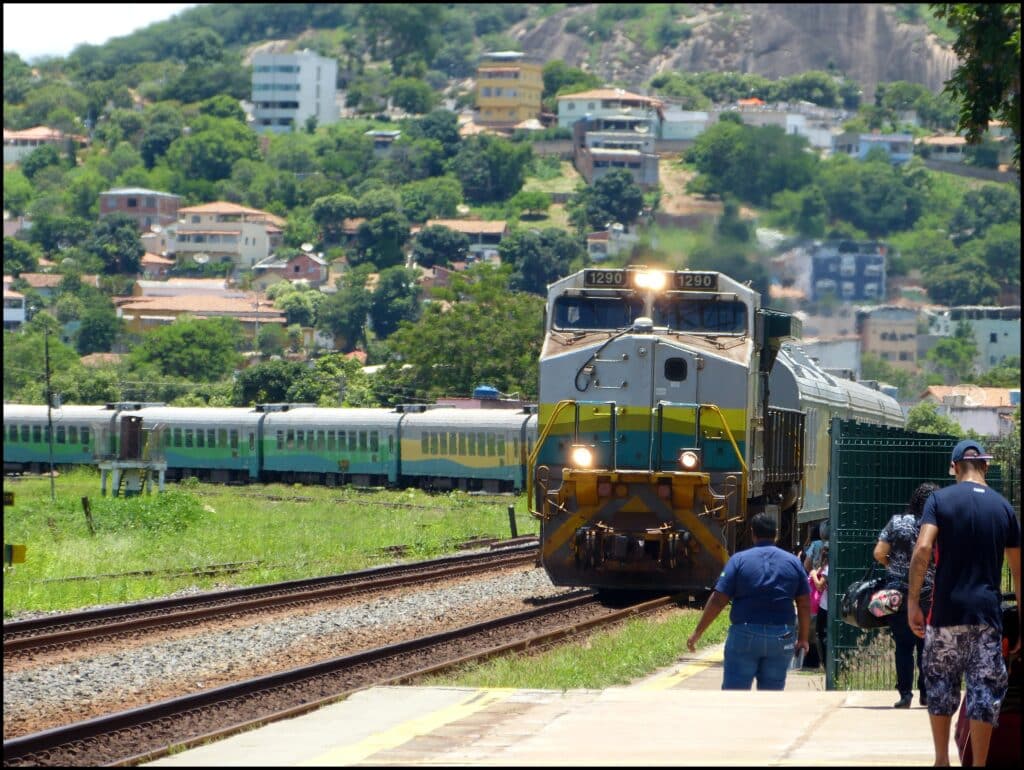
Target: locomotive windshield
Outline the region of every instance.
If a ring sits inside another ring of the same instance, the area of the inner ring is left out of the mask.
[[[744,303],[737,301],[718,301],[683,299],[669,296],[655,301],[653,321],[655,326],[667,326],[671,331],[731,334],[747,332],[747,309]]]
[[[561,296],[555,300],[553,326],[558,329],[590,329],[605,330],[620,329],[631,326],[636,318],[643,315],[643,300],[638,297],[616,296]]]

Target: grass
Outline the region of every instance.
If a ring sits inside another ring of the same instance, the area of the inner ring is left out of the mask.
[[[56,501],[50,501],[49,479],[4,480],[4,490],[15,492],[15,505],[4,507],[4,542],[26,545],[26,562],[4,568],[4,618],[29,610],[68,610],[87,606],[144,600],[191,588],[209,590],[226,585],[251,585],[351,571],[398,560],[384,549],[394,544],[408,547],[401,560],[426,559],[455,551],[457,545],[476,537],[510,537],[507,508],[515,503],[518,535],[537,533],[537,525],[526,512],[522,497],[476,496],[458,492],[430,494],[417,490],[364,490],[276,484],[239,487],[170,483],[166,493],[132,498],[101,498],[98,472],[82,469],[62,474],[56,481]],[[239,573],[218,576],[126,575],[131,572],[177,572],[238,562],[255,562]],[[80,499],[89,497],[96,534],[90,534]],[[253,494],[312,499],[273,501]]]
[[[582,643],[559,647],[540,653],[511,655],[470,665],[457,671],[429,676],[417,684],[446,686],[566,689],[595,689],[627,684],[656,670],[670,665],[686,652],[686,641],[699,620],[700,610],[682,610],[653,619],[635,618],[615,628],[595,632]],[[699,649],[724,641],[729,626],[727,613],[721,613],[702,636]]]
[[[530,191],[539,191],[549,193],[573,193],[579,183],[583,181],[581,176],[570,161],[560,160],[557,175],[550,175],[546,173],[542,176],[531,176],[527,178],[523,186],[523,190]]]

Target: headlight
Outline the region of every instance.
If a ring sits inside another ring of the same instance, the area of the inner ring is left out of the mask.
[[[583,446],[573,446],[570,453],[570,458],[573,465],[578,468],[588,468],[592,466],[593,462],[593,453],[590,448]]]
[[[686,471],[691,471],[696,470],[699,466],[699,456],[695,451],[686,450],[681,453],[679,457],[679,463],[681,468]]]
[[[651,272],[638,272],[635,276],[635,284],[637,288],[654,290],[656,291],[664,288],[666,281],[665,273],[653,271]]]

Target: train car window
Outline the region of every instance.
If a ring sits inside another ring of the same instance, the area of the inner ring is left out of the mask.
[[[429,450],[429,454],[434,455],[438,455],[438,435],[435,431],[430,433]]]
[[[664,375],[667,380],[672,381],[684,381],[687,376],[687,363],[685,359],[679,358],[668,358],[664,364]]]
[[[182,429],[178,428],[174,428],[173,431],[174,447],[182,447]]]
[[[216,447],[216,429],[207,429],[207,445],[210,449]]]
[[[654,302],[653,317],[655,326],[666,326],[673,331],[686,331],[716,333],[745,333],[747,329],[747,309],[744,303],[737,301],[716,301],[683,299],[676,297],[669,297]]]
[[[196,429],[196,446],[200,448],[205,448],[205,430],[201,429]]]
[[[496,456],[496,435],[493,433],[487,433],[487,452],[488,456]]]
[[[476,434],[471,432],[467,434],[468,454],[470,456],[476,456],[476,442],[475,440]]]
[[[42,430],[41,426],[32,426],[32,441],[35,443],[42,443]]]
[[[286,434],[286,448],[290,450],[295,448],[295,439],[293,430],[288,430]]]
[[[218,429],[218,440],[217,445],[222,448],[227,447],[227,429]]]
[[[513,449],[514,457],[518,460],[520,456],[520,444],[518,438],[513,438]]]
[[[283,449],[284,447],[284,435],[283,431],[279,430],[276,433],[276,446],[278,450]]]
[[[621,329],[632,324],[637,317],[643,314],[644,305],[643,300],[638,297],[560,297],[555,300],[554,325],[555,329]]]
[[[439,438],[439,444],[440,454],[444,455],[448,455],[448,435],[446,431],[441,431]]]
[[[359,449],[362,451],[366,451],[367,447],[367,441],[368,437],[366,431],[359,431]]]
[[[458,454],[458,432],[449,432],[449,450],[450,454],[454,455]]]
[[[326,436],[324,430],[319,430],[317,433],[317,448],[320,450],[324,450],[326,447]]]
[[[377,452],[379,449],[379,431],[372,431],[370,434],[370,452]]]
[[[255,450],[255,434],[250,431],[248,435],[248,444],[250,452]]]
[[[230,438],[230,446],[232,450],[237,450],[239,443],[238,430],[232,429],[229,434]]]
[[[8,433],[8,441],[13,442],[18,442],[18,426],[11,424],[13,425],[8,426],[7,435]]]
[[[466,439],[466,434],[461,432],[458,435],[458,440],[459,454],[464,456],[467,454]]]
[[[68,426],[68,438],[67,443],[73,445],[78,443],[78,430],[77,426]]]
[[[45,425],[43,429],[43,442],[49,444],[51,439],[51,429],[49,425]]]
[[[395,436],[393,434],[389,434],[388,439],[388,449],[389,453],[393,453],[394,451]]]
[[[185,443],[185,447],[188,448],[193,447],[194,443],[193,429],[185,429],[184,435]]]
[[[356,451],[357,447],[357,435],[355,431],[348,431],[348,450],[352,452]]]
[[[329,430],[331,431],[327,431],[327,447],[328,451],[335,450],[336,442],[336,434],[334,430]]]
[[[56,431],[56,443],[60,444],[64,444],[66,436],[66,431],[64,426],[57,426]]]
[[[90,429],[87,427],[82,427],[80,437],[82,445],[87,447],[90,441]]]
[[[304,430],[296,430],[295,445],[297,449],[305,449],[305,434]]]
[[[428,454],[429,450],[429,434],[426,432],[421,432],[421,453],[424,455]]]
[[[21,425],[21,443],[28,443],[30,440],[30,427],[26,425]]]
[[[496,438],[496,448],[497,456],[501,457],[505,457],[505,436],[499,433]]]

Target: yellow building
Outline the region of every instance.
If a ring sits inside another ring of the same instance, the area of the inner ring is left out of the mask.
[[[504,51],[483,54],[477,69],[477,85],[476,92],[477,114],[475,122],[480,125],[503,127],[511,127],[524,121],[538,118],[541,111],[541,95],[543,90],[542,63],[520,52]]]

